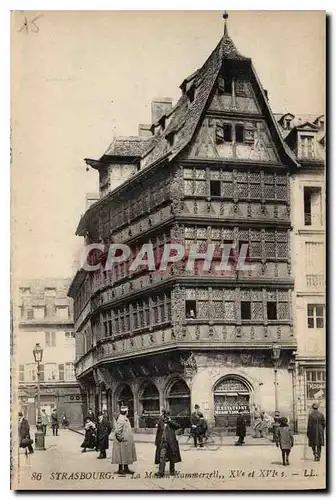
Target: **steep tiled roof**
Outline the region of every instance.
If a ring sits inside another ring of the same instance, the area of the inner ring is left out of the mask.
[[[134,137],[130,136],[131,137],[118,137],[114,138],[112,142],[103,156],[110,156],[133,157],[141,157],[144,151],[147,150],[153,141],[154,138],[146,138],[135,136]]]
[[[176,156],[188,143],[191,139],[216,79],[222,65],[223,59],[232,60],[243,60],[250,61],[250,59],[245,57],[238,52],[230,37],[224,35],[215,49],[201,68],[187,78],[184,82],[192,80],[192,84],[195,85],[195,91],[194,100],[190,103],[187,93],[183,94],[177,103],[171,116],[165,131],[158,139],[155,147],[143,156],[142,166],[146,166],[158,160],[163,156],[170,152],[170,159]],[[174,142],[171,147],[166,138],[170,133],[174,133]]]

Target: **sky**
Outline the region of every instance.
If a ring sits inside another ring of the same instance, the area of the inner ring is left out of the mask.
[[[12,15],[11,126],[12,270],[16,278],[71,277],[74,272],[74,258],[84,241],[74,234],[81,215],[85,210],[85,194],[98,192],[98,173],[91,169],[87,173],[84,158],[100,158],[115,136],[137,135],[138,123],[150,123],[151,100],[157,97],[172,97],[174,102],[180,97],[180,82],[203,64],[217,44],[223,33],[222,13],[218,11],[44,11],[30,13],[16,12]],[[240,53],[251,58],[263,86],[267,91],[273,112],[320,115],[324,112],[325,88],[325,17],[323,11],[230,11],[228,22],[229,33]]]

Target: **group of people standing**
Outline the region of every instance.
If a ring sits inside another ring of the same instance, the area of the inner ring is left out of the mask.
[[[45,409],[42,409],[41,415],[41,419],[42,429],[46,436],[47,429],[50,424],[53,436],[58,436],[60,424],[59,425],[60,420],[63,428],[69,428],[69,421],[65,413],[62,414],[61,419],[59,419],[58,412],[55,406],[52,410],[50,417],[47,413]]]

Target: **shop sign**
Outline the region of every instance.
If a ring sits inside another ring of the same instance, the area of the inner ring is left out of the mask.
[[[323,381],[316,381],[312,382],[307,382],[307,398],[310,399],[323,399],[325,396],[325,382]]]
[[[160,411],[158,410],[144,410],[142,414],[144,415],[142,416],[158,416],[160,415]]]
[[[224,406],[220,406],[216,407],[215,413],[224,415],[225,414],[237,414],[239,410],[241,410],[245,413],[249,413],[249,406],[247,405],[222,405]]]

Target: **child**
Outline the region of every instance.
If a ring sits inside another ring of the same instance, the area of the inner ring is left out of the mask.
[[[281,448],[282,454],[283,465],[289,465],[289,457],[290,451],[294,444],[294,440],[292,431],[288,425],[288,418],[284,417],[280,419],[280,427],[278,427],[276,435],[276,446]]]

